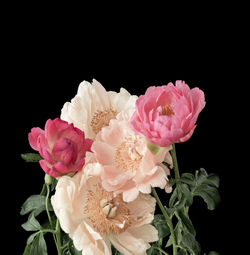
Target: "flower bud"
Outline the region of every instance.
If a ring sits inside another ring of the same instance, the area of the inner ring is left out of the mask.
[[[46,174],[45,173],[44,181],[45,179],[45,184],[50,185],[52,184],[52,177],[50,175]]]
[[[163,148],[159,146],[150,142],[147,142],[147,146],[149,150],[150,150],[153,155],[155,155],[159,153],[162,149]]]

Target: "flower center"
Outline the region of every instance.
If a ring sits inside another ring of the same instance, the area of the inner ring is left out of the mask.
[[[127,203],[123,201],[121,193],[114,198],[112,192],[108,192],[103,189],[100,183],[98,183],[92,186],[92,190],[89,190],[87,194],[87,199],[86,204],[84,210],[93,226],[94,230],[101,234],[110,234],[108,233],[117,234],[124,232],[132,223],[132,219],[130,215],[130,212],[126,205]]]
[[[141,137],[138,136],[134,137],[129,136],[118,146],[115,152],[115,163],[118,168],[123,169],[127,169],[136,170],[139,168],[143,156],[138,152]]]
[[[92,118],[90,126],[92,127],[92,129],[96,135],[103,127],[110,125],[109,124],[110,120],[115,118],[117,114],[118,113],[111,108],[110,108],[103,111],[97,110],[94,114]]]
[[[169,104],[164,105],[166,106],[162,106],[162,115],[173,116],[175,114],[173,110],[171,105]]]
[[[111,201],[109,201],[106,199],[102,199],[100,202],[100,206],[102,209],[102,211],[107,218],[113,218],[116,216],[117,206],[113,203],[112,199]]]

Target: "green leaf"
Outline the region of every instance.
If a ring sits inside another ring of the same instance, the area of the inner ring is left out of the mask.
[[[169,215],[170,218],[172,218],[172,216],[173,216],[176,209],[177,208],[173,207],[168,208],[165,206],[164,205],[165,210],[166,210],[168,215]]]
[[[186,229],[189,232],[195,236],[196,234],[196,232],[192,223],[188,216],[188,215],[185,214],[183,210],[178,210],[177,212],[177,216],[181,221],[183,225]]]
[[[163,215],[159,214],[156,214],[154,217],[153,223],[152,223],[156,228],[158,231],[158,235],[159,239],[163,238],[170,234],[170,231],[165,219]]]
[[[23,215],[30,213],[32,211],[34,211],[34,215],[36,216],[40,214],[40,213],[46,209],[45,205],[46,199],[46,197],[41,195],[32,195],[25,201],[21,208],[20,214]],[[51,205],[49,207],[50,212],[51,211],[53,210],[53,209]]]
[[[47,255],[47,248],[46,243],[44,239],[43,233],[40,232],[35,238],[31,245],[30,254],[39,255]]]
[[[203,198],[203,199],[206,203],[209,210],[214,210],[218,204],[219,204],[221,199],[218,190],[214,187],[212,187],[206,184],[202,184],[196,188],[193,192],[194,197],[195,196],[199,196]]]
[[[181,244],[183,231],[183,224],[179,221],[176,226],[174,230],[177,243],[179,245]]]
[[[221,255],[219,253],[214,251],[211,251],[207,254],[210,255]]]
[[[175,190],[173,191],[171,196],[169,200],[169,207],[173,207],[178,196],[177,191],[177,189],[173,189]]]
[[[36,232],[30,235],[28,239],[27,240],[27,245],[31,244],[36,236],[37,235],[41,232],[38,232],[40,231]]]
[[[177,254],[178,255],[188,255],[187,251],[183,249],[182,249],[178,251]]]
[[[215,174],[211,173],[213,174],[209,174],[206,180],[205,180],[202,182],[208,184],[217,188],[219,187],[219,177]]]
[[[186,205],[187,201],[187,198],[183,195],[182,195],[180,200],[179,200],[177,204],[176,202],[175,209],[178,210],[182,208]]]
[[[40,155],[41,154],[35,153],[24,153],[26,154],[21,154],[22,159],[23,159],[27,162],[37,162],[43,159]]]
[[[25,249],[23,253],[23,255],[31,255],[30,251],[31,249],[31,245],[26,245]]]
[[[205,170],[206,169],[201,168],[200,170],[196,170],[195,174],[196,186],[198,186],[206,179],[207,179],[208,174],[207,173]]]
[[[178,223],[177,223],[175,228],[174,231],[177,243],[179,245],[181,244],[182,238],[183,226],[181,222],[179,220]],[[168,247],[172,245],[172,239],[173,238],[169,237],[168,241],[165,247]]]
[[[201,169],[196,171],[195,176],[194,186],[191,189],[193,196],[199,196],[203,198],[203,199],[206,203],[209,210],[214,210],[219,203],[220,201],[220,197],[219,193],[217,189],[219,186],[219,178],[217,175],[213,174],[208,175],[204,168]]]
[[[26,231],[34,231],[39,230],[41,229],[41,225],[40,224],[36,219],[34,216],[34,213],[33,213],[29,215],[28,221],[21,225]]]
[[[193,201],[193,197],[191,191],[190,192],[189,188],[187,184],[181,184],[179,185],[180,189],[180,190],[182,194],[182,197],[183,195],[186,199],[185,205],[190,206],[192,205]]]
[[[196,255],[200,254],[200,250],[201,251],[199,243],[196,241],[194,236],[190,233],[187,233],[182,236],[182,242],[183,244],[190,252],[195,254]]]
[[[193,174],[189,173],[183,173],[181,176],[180,181],[181,179],[181,182],[191,185],[194,185],[194,182],[195,178]]]
[[[153,243],[155,244],[152,244],[150,248],[146,251],[147,255],[162,255],[162,254],[159,250],[154,248],[155,247],[157,247],[157,244]]]

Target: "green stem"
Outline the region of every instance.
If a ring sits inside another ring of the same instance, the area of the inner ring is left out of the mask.
[[[153,246],[153,248],[158,250],[165,255],[170,255],[168,253],[163,250],[159,247],[155,246]]]
[[[47,233],[47,232],[55,234],[57,232],[55,230],[49,229],[42,229],[38,232],[43,232]]]
[[[177,255],[177,251],[175,235],[173,225],[171,219],[168,215],[163,205],[162,204],[160,199],[155,189],[155,188],[152,187],[152,191],[153,195],[155,198],[157,202],[157,203],[161,210],[169,227],[171,235],[173,246],[173,255]]]
[[[56,243],[58,254],[59,255],[63,254],[62,253],[61,238],[61,232],[59,220],[57,218],[56,227],[56,237],[57,241]]]
[[[178,165],[176,153],[175,144],[172,145],[173,149],[171,151],[172,158],[173,162],[175,177],[175,181],[176,179],[177,183],[180,178],[179,170]]]
[[[53,229],[52,222],[49,210],[49,201],[50,191],[50,187],[47,183],[46,185],[47,189],[47,192],[45,204],[46,210],[50,225],[51,229],[52,227]],[[56,232],[57,231],[52,232],[53,234],[53,238],[56,245],[57,247]]]
[[[40,195],[44,195],[45,194],[46,184],[44,183],[42,188],[42,192],[41,190]]]
[[[45,205],[48,218],[49,219],[50,227],[53,228],[52,223],[51,217],[49,211],[49,201],[50,189],[49,185],[46,185],[47,189],[46,201]]]

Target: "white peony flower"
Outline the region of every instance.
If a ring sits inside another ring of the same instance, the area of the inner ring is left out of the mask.
[[[85,136],[88,138],[94,139],[96,135],[103,127],[108,125],[110,120],[116,118],[118,114],[124,111],[123,115],[124,114],[131,115],[135,110],[135,103],[137,99],[137,96],[131,96],[125,88],[121,88],[119,93],[112,91],[107,92],[103,86],[99,82],[94,79],[91,85],[88,81],[83,81],[79,86],[77,94],[71,101],[65,103],[62,109],[61,115],[61,119],[74,124],[74,126],[80,129],[85,132]]]
[[[76,248],[81,251],[83,255],[111,255],[111,244],[124,255],[146,255],[146,250],[150,247],[149,242],[153,242],[158,240],[158,231],[150,224],[154,218],[154,214],[156,201],[152,196],[145,194],[140,194],[137,199],[130,203],[124,202],[121,195],[114,196],[112,192],[105,191],[102,187],[99,175],[102,170],[102,166],[98,163],[92,163],[87,165],[83,171],[79,172],[72,178],[65,176],[60,178],[57,185],[55,194],[51,199],[54,210],[60,222],[62,229],[71,237]]]

